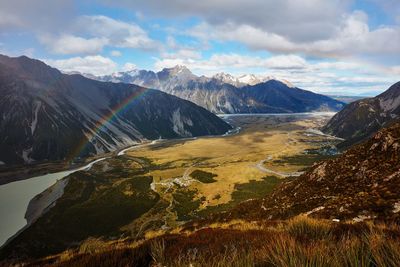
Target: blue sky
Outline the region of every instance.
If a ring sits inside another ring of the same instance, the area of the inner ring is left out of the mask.
[[[26,55],[43,60],[47,63],[64,71],[76,71],[100,75],[137,68],[155,70],[184,64],[196,74],[210,76],[222,71],[236,75],[249,73],[285,79],[300,87],[318,92],[351,95],[375,95],[400,79],[400,1],[396,0],[240,0],[204,0],[200,1],[176,0],[118,0],[83,0],[79,1],[61,0],[12,0],[0,0],[0,53],[12,56]]]

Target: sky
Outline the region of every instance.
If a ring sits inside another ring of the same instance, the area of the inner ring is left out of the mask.
[[[199,1],[181,0],[79,0],[0,0],[0,53],[11,56],[25,55],[42,60],[48,64],[66,72],[75,71],[97,75],[104,75],[119,71],[138,69],[159,70],[177,65],[186,65],[194,74],[210,76],[222,72],[238,75],[250,73],[284,79],[301,88],[327,94],[356,95],[372,96],[384,91],[392,84],[400,80],[400,0],[203,0]]]

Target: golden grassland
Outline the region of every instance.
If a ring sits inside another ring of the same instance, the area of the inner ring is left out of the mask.
[[[198,197],[203,196],[207,199],[203,202],[202,207],[222,204],[230,201],[235,184],[247,183],[251,180],[260,180],[265,176],[277,174],[268,173],[257,168],[257,164],[262,160],[269,159],[262,166],[277,172],[285,174],[298,171],[309,166],[300,164],[274,163],[273,161],[284,157],[300,155],[307,149],[317,148],[333,141],[323,136],[305,136],[305,131],[310,128],[317,128],[324,123],[326,117],[305,118],[260,116],[241,116],[229,118],[231,123],[242,128],[239,134],[222,137],[206,137],[193,140],[165,142],[126,152],[129,156],[146,158],[151,160],[153,164],[169,166],[161,170],[154,170],[148,173],[154,177],[156,190],[165,192],[166,186],[169,191],[173,179],[185,177],[189,178],[189,174],[196,169],[216,174],[215,183],[203,183],[196,181],[187,182],[190,188],[198,191]]]
[[[303,215],[284,221],[252,221],[236,220],[223,223],[211,223],[207,225],[182,227],[168,231],[161,231],[149,232],[143,240],[129,240],[107,241],[91,238],[87,240],[77,249],[69,250],[57,255],[29,263],[28,266],[44,265],[53,266],[217,266],[221,267],[230,266],[337,266],[397,266],[400,261],[400,228],[397,224],[366,222],[357,223],[351,222],[334,222],[309,218]]]

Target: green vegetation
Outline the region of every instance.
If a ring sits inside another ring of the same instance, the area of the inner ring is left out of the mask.
[[[213,213],[225,211],[232,208],[236,205],[241,202],[249,199],[260,198],[264,197],[270,193],[271,193],[274,188],[283,180],[278,178],[274,176],[267,176],[263,177],[261,181],[251,180],[247,183],[235,184],[234,188],[234,192],[232,194],[232,200],[227,203],[214,206],[208,206],[204,209],[198,212],[199,215],[203,217]]]
[[[173,198],[173,211],[177,213],[178,220],[181,221],[187,221],[194,218],[197,210],[198,210],[200,206],[202,201],[199,199],[195,199],[197,192],[196,190],[180,189],[178,189],[172,194]]]
[[[89,235],[100,235],[109,234],[149,210],[157,202],[159,197],[154,192],[150,191],[149,185],[152,181],[152,177],[135,177],[124,181],[115,186],[102,189],[90,192],[90,197],[85,201],[79,203],[75,203],[66,208],[63,213],[56,217],[61,225],[72,227],[73,231],[72,235],[76,235],[76,232],[79,232],[79,236]]]
[[[213,183],[217,181],[213,178],[219,175],[208,172],[200,170],[194,170],[190,175],[192,178],[197,180],[203,183]]]
[[[114,158],[102,162],[93,166],[90,172],[84,171],[75,172],[67,177],[68,183],[61,198],[57,200],[57,204],[5,247],[1,252],[5,254],[10,254],[16,243],[25,247],[30,256],[42,256],[46,254],[58,252],[91,236],[118,237],[124,233],[119,229],[138,218],[148,211],[158,203],[160,199],[159,195],[149,188],[154,178],[143,175],[144,169],[148,167],[148,162],[143,161],[139,164],[131,158],[125,159]],[[109,164],[121,167],[120,172],[115,168],[106,169]],[[42,247],[35,244],[46,244],[46,251]]]
[[[282,157],[279,159],[273,161],[274,164],[285,164],[299,166],[311,166],[315,163],[322,160],[330,159],[334,157],[333,155],[323,155],[315,153],[309,154],[301,154],[293,156]]]
[[[270,193],[281,180],[274,176],[268,176],[261,179],[261,181],[251,180],[248,183],[238,184],[235,185],[235,190],[232,194],[232,198],[235,203],[238,203],[249,199],[265,197],[266,195]]]

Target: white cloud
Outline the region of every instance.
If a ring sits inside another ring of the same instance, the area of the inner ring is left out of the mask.
[[[15,31],[15,29],[31,30],[36,32],[43,31],[58,31],[63,26],[70,21],[75,12],[74,4],[75,5],[74,1],[66,0],[42,0],[38,1],[24,0],[0,0],[0,29],[7,31]]]
[[[118,57],[122,56],[122,53],[120,51],[116,50],[112,50],[110,54],[110,55],[114,57]]]
[[[76,25],[75,24],[76,31],[83,32],[89,35],[108,39],[108,44],[114,46],[118,47],[131,48],[138,48],[147,50],[151,50],[157,48],[157,43],[149,37],[146,31],[136,24],[113,19],[105,16],[98,15],[96,16],[83,16],[78,19]]]
[[[231,68],[243,69],[248,68],[283,69],[301,69],[306,67],[306,61],[301,57],[294,55],[280,55],[267,58],[263,58],[255,56],[247,56],[236,54],[215,54],[206,60],[200,58],[198,54],[186,56],[186,57],[182,54],[175,54],[171,56],[167,55],[167,57],[157,60],[154,67],[158,70],[168,67],[172,67],[176,65],[185,65],[194,70],[207,70],[208,72],[219,71],[222,69]]]
[[[390,68],[390,70],[393,74],[398,75],[400,75],[400,65],[396,65],[398,66],[394,66]]]
[[[179,60],[183,58],[187,59],[200,60],[202,57],[202,53],[200,52],[204,50],[204,47],[195,46],[195,45],[190,46],[185,44],[181,44],[177,42],[173,36],[169,35],[166,39],[165,45],[163,45],[160,49],[160,57],[164,59],[165,60],[169,60],[174,63],[174,60]]]
[[[334,57],[374,56],[381,57],[390,56],[400,57],[400,27],[395,27],[383,26],[372,31],[367,24],[368,19],[366,13],[357,11],[343,18],[343,20],[337,27],[334,34],[329,38],[308,42],[293,42],[284,36],[255,27],[248,25],[237,25],[232,23],[228,23],[216,26],[204,23],[200,24],[187,32],[193,36],[202,39],[215,39],[225,41],[238,41],[253,49],[284,53],[304,53],[310,55]]]
[[[344,62],[340,61],[330,62],[326,61],[328,62],[322,62],[314,64],[314,68],[317,70],[322,69],[327,69],[346,70],[358,70],[363,68],[363,65],[358,63],[352,62]]]
[[[65,27],[66,33],[58,34],[59,35],[44,33],[38,34],[39,41],[45,45],[52,53],[63,54],[69,54],[92,55],[100,53],[105,46],[128,48],[136,48],[146,50],[151,50],[157,48],[157,43],[148,36],[147,32],[137,25],[133,23],[129,23],[117,20],[104,16],[82,16],[77,19],[75,23],[69,27]],[[118,56],[119,51],[113,51],[114,56]]]
[[[133,1],[125,0],[121,0],[117,2],[109,0],[102,0],[108,4],[122,6],[130,8],[135,11],[141,11],[146,14],[171,18],[182,17],[191,17],[195,16],[203,19],[208,23],[215,26],[225,24],[230,22],[236,25],[248,25],[252,27],[258,27],[264,31],[276,34],[292,40],[317,40],[329,37],[334,32],[335,28],[339,21],[341,16],[350,6],[353,0],[282,0],[278,1],[274,0],[248,0],[244,2],[243,0],[207,0],[197,1],[175,0],[168,1],[162,0],[139,0]]]
[[[302,57],[294,55],[280,55],[282,56],[277,56],[271,57],[265,60],[265,66],[271,69],[301,69],[305,68],[307,64],[305,60]]]
[[[93,55],[95,56],[78,57],[74,57],[66,59],[53,60],[49,59],[44,61],[48,64],[65,72],[77,72],[90,74],[97,75],[104,75],[112,73],[117,70],[117,64],[110,59],[99,55]]]
[[[100,38],[88,38],[88,39],[76,36],[64,34],[64,35],[59,36],[43,35],[38,39],[49,48],[51,52],[59,54],[96,54],[102,51],[103,47],[108,44],[108,40],[104,37]]]
[[[23,21],[17,16],[13,14],[8,14],[6,11],[0,10],[0,29],[3,28],[11,27],[15,26],[20,27],[24,25]]]
[[[395,25],[385,25],[371,29],[368,24],[368,16],[364,12],[355,10],[351,11],[353,0],[283,0],[279,1],[271,0],[248,0],[244,3],[240,0],[223,0],[219,1],[209,0],[190,2],[182,0],[165,1],[161,0],[138,0],[134,2],[127,0],[120,0],[116,5],[128,7],[146,14],[171,18],[196,16],[202,19],[200,24],[193,28],[186,31],[186,34],[205,40],[238,41],[255,50],[265,50],[276,53],[302,53],[308,55],[333,58],[340,57],[345,58],[358,57],[381,62],[393,60],[393,56],[400,61],[400,27]],[[397,16],[400,5],[398,0],[367,0],[374,2],[384,10]],[[111,5],[115,5],[114,1],[102,0]]]
[[[184,58],[199,59],[201,58],[201,54],[200,52],[193,49],[187,48],[183,48],[176,51],[170,53],[166,52],[162,52],[161,55],[162,58],[167,59],[175,59]]]
[[[137,67],[134,63],[128,62],[129,63],[125,63],[121,69],[121,71],[129,71],[137,69]]]

